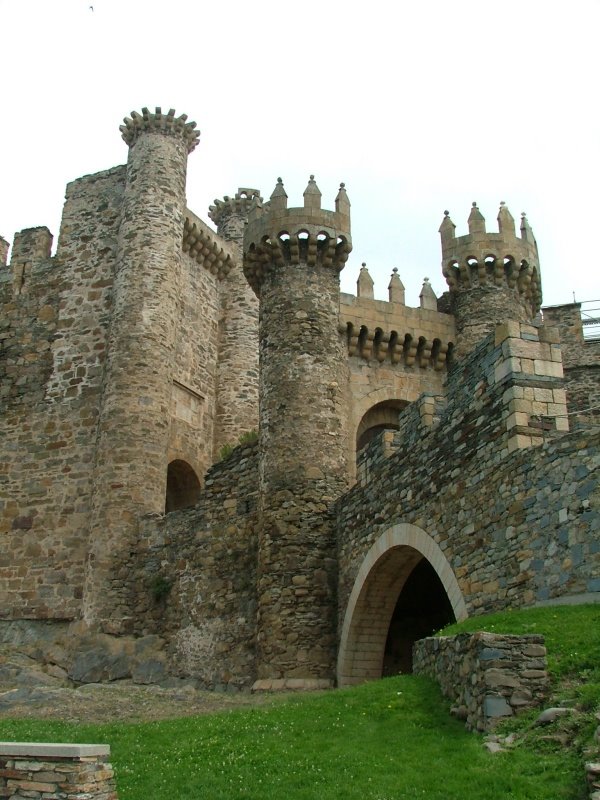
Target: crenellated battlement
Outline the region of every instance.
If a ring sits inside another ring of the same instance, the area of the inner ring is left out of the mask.
[[[520,238],[515,233],[515,221],[505,204],[501,203],[498,218],[499,233],[487,232],[485,219],[474,201],[468,221],[469,233],[459,237],[455,237],[455,227],[447,210],[439,230],[442,244],[442,270],[451,291],[488,286],[506,286],[519,294],[530,310],[532,318],[539,310],[542,299],[538,251],[535,239],[524,212],[521,217]]]
[[[268,203],[263,203],[256,198],[249,214],[248,225],[244,239],[244,273],[256,293],[263,277],[271,269],[288,264],[295,265],[302,261],[311,266],[318,264],[341,271],[352,249],[350,230],[350,205],[343,182],[335,199],[335,211],[321,209],[321,193],[312,175],[305,191],[303,207],[287,208],[287,195],[280,177]]]
[[[15,234],[12,247],[9,271],[5,273],[4,281],[12,284],[13,295],[19,295],[26,291],[33,271],[39,266],[50,259],[53,240],[53,236],[46,226],[25,229]],[[8,243],[3,238],[0,242],[0,267],[7,267]]]
[[[395,267],[388,288],[389,301],[374,299],[374,283],[364,262],[357,279],[357,295],[342,293],[340,299],[339,330],[347,338],[348,356],[364,360],[423,369],[432,368],[438,371],[444,369],[452,350],[455,337],[454,316],[437,311],[437,299],[427,277],[425,278],[419,297],[420,306],[415,309],[404,304],[404,288]]]
[[[264,201],[260,194],[260,191],[256,189],[240,187],[233,198],[225,195],[223,200],[215,199],[214,204],[210,206],[208,216],[218,226],[224,219],[232,214],[236,214],[242,216],[247,216],[256,201],[261,204]]]
[[[188,123],[186,113],[175,118],[175,109],[170,109],[166,115],[162,113],[161,107],[156,107],[154,113],[149,112],[148,108],[143,107],[141,115],[135,111],[131,111],[131,117],[125,117],[123,125],[119,127],[123,139],[128,146],[133,145],[141,133],[152,132],[170,136],[180,136],[187,143],[188,153],[192,152],[199,142],[200,134],[194,121]]]

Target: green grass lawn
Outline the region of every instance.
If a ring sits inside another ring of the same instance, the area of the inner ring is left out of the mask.
[[[518,744],[507,752],[491,754],[484,748],[482,736],[464,731],[463,723],[449,717],[448,706],[433,682],[412,676],[398,676],[351,689],[315,695],[300,695],[269,708],[239,710],[221,714],[141,724],[81,725],[24,720],[0,721],[0,739],[24,741],[68,741],[109,743],[120,800],[220,800],[224,798],[314,800],[395,800],[421,798],[429,800],[581,800],[586,797],[580,741],[571,747],[560,747],[528,733],[530,722],[524,719]],[[554,671],[565,693],[596,685],[600,644],[600,606],[519,611],[466,621],[459,629],[483,629],[514,633],[535,631],[547,635]]]

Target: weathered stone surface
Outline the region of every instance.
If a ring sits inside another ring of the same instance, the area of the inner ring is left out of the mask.
[[[567,707],[553,707],[544,710],[536,719],[536,725],[545,725],[553,722],[562,717],[568,716],[574,713],[574,709]]]
[[[474,730],[491,730],[499,719],[510,716],[523,709],[535,707],[541,704],[549,688],[548,674],[544,671],[530,675],[531,652],[539,653],[543,648],[543,639],[540,635],[508,636],[481,632],[473,634],[462,634],[452,637],[425,638],[414,645],[413,666],[415,673],[428,675],[438,681],[443,692],[455,704],[451,713],[465,720],[466,728]]]
[[[598,458],[599,344],[584,342],[577,304],[546,310],[542,327],[530,322],[540,303],[537,249],[525,219],[518,238],[506,207],[501,209],[499,233],[488,233],[478,208],[471,213],[468,236],[456,238],[449,216],[442,225],[442,254],[450,291],[437,300],[426,282],[419,308],[408,308],[398,274],[391,277],[389,301],[377,300],[364,273],[359,297],[339,293],[337,274],[350,253],[350,205],[342,185],[333,212],[321,208],[320,192],[311,177],[302,208],[289,209],[281,181],[267,204],[257,190],[243,189],[210,209],[216,232],[185,207],[186,159],[198,140],[192,122],[147,110],[125,122],[129,164],[81,178],[68,185],[56,256],[46,227],[17,233],[8,266],[4,239],[0,246],[0,619],[19,623],[8,635],[33,645],[32,655],[59,679],[114,680],[127,675],[191,678],[203,686],[236,692],[260,680],[332,683],[338,653],[340,682],[379,677],[395,602],[423,558],[438,575],[454,616],[600,596]],[[221,448],[257,426],[260,402],[260,439],[217,461]],[[505,670],[506,657],[488,642],[483,659],[490,670]],[[544,680],[542,648],[529,652],[529,678]],[[86,639],[85,627],[111,635],[100,644]],[[528,703],[527,690],[514,690],[511,709]],[[135,646],[133,638],[158,637]],[[498,671],[489,680],[502,689]]]

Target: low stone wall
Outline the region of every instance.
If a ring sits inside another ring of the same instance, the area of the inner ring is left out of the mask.
[[[453,713],[465,720],[467,729],[479,731],[491,730],[500,719],[512,716],[522,710],[537,706],[543,701],[549,686],[544,638],[540,635],[500,635],[482,632],[471,634],[467,633],[448,637],[429,637],[415,643],[413,653],[413,673],[433,677],[439,684],[444,695],[454,701]]]
[[[12,799],[50,797],[59,800],[118,800],[112,767],[107,761],[110,751],[109,745],[87,744],[56,744],[0,742],[0,796]]]

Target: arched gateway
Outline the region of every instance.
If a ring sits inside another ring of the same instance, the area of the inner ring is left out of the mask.
[[[389,658],[394,648],[390,648],[391,626],[402,608],[403,597],[407,591],[414,601],[419,601],[419,583],[429,601],[424,611],[428,619],[439,619],[439,613],[447,609],[448,619],[441,621],[461,620],[467,617],[466,605],[452,568],[437,543],[424,531],[415,525],[404,523],[394,525],[381,535],[368,552],[358,572],[346,609],[340,642],[337,673],[338,686],[345,686],[380,678],[384,672],[384,658]],[[437,612],[431,605],[439,606]]]

